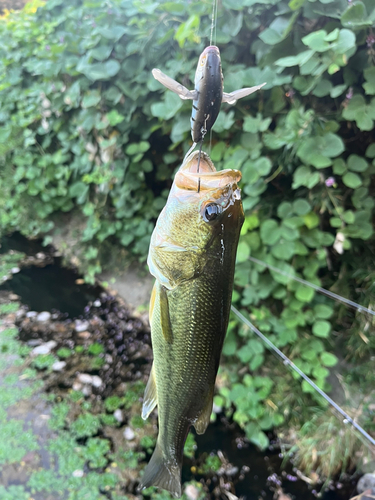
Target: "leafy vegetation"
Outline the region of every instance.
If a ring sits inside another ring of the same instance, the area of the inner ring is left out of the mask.
[[[246,218],[239,247],[233,299],[237,306],[247,310],[259,328],[323,389],[329,389],[327,377],[340,358],[357,363],[350,380],[358,385],[358,393],[368,390],[374,346],[365,333],[369,326],[369,318],[331,303],[311,289],[250,260],[250,256],[373,308],[373,238],[375,150],[372,133],[375,117],[375,10],[372,0],[281,0],[225,0],[219,5],[216,41],[221,50],[226,90],[268,82],[262,91],[228,109],[224,105],[214,128],[211,156],[218,168],[239,168],[243,176],[242,190]],[[190,145],[190,105],[156,83],[149,72],[154,65],[181,81],[191,80],[199,53],[209,41],[211,5],[194,0],[188,2],[119,1],[49,0],[44,6],[8,15],[0,24],[3,53],[0,62],[0,226],[3,231],[19,230],[27,235],[44,234],[47,243],[59,232],[64,212],[76,221],[72,248],[89,281],[100,271],[111,250],[121,245],[120,259],[144,259],[155,219],[164,205],[174,171]],[[319,406],[326,406],[304,381],[301,386],[279,361],[274,361],[254,334],[233,319],[224,348],[224,367],[220,370],[218,404],[244,428],[250,440],[262,447],[269,443],[265,431],[285,423],[295,423],[309,419]],[[370,426],[374,419],[370,413],[365,422]],[[34,362],[50,364],[50,358]]]

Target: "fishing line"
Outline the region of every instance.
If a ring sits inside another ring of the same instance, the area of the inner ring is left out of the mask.
[[[212,13],[211,23],[210,42],[210,46],[212,45],[213,39],[213,34],[214,24],[215,26],[215,43],[216,41],[216,25],[215,21],[217,17],[217,0],[213,0]]]
[[[354,308],[359,312],[363,313],[366,312],[374,316],[375,316],[375,311],[372,310],[353,301],[321,287],[301,278],[290,274],[276,267],[266,263],[254,257],[249,256],[249,260],[253,262],[264,266],[268,268],[273,271],[298,282],[304,285],[312,288],[318,292],[323,294],[333,299],[343,303]]]
[[[262,339],[264,343],[282,359],[284,365],[289,366],[296,372],[311,386],[335,409],[344,417],[344,424],[349,423],[365,437],[371,444],[375,446],[375,440],[356,422],[336,403],[306,375],[279,349],[263,334],[241,313],[232,305],[231,309],[237,317],[257,335]]]

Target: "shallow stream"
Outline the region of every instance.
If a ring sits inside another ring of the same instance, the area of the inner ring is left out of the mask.
[[[56,342],[52,350],[66,365],[57,371],[52,352],[39,362],[37,377],[29,377],[44,382],[24,398],[19,399],[17,405],[7,405],[8,424],[13,418],[23,421],[24,432],[32,431],[38,445],[25,450],[25,455],[3,459],[0,434],[0,500],[22,500],[30,494],[36,500],[77,498],[54,486],[33,487],[36,470],[53,470],[57,478],[64,478],[58,454],[51,452],[50,439],[68,432],[78,421],[80,412],[92,411],[94,415],[101,415],[101,424],[93,431],[76,431],[77,442],[89,447],[87,443],[100,443],[94,439],[104,439],[113,453],[103,451],[103,460],[90,460],[86,452],[82,476],[94,470],[97,475],[107,473],[117,459],[124,460],[124,446],[128,447],[125,454],[133,453],[144,461],[152,450],[153,442],[145,443],[150,432],[155,436],[156,417],[144,429],[138,418],[141,399],[132,385],[142,388],[147,378],[152,357],[148,327],[143,318],[127,308],[126,304],[100,287],[81,284],[80,277],[73,270],[62,267],[60,259],[49,255],[38,243],[30,242],[17,235],[2,240],[1,254],[14,250],[41,257],[38,265],[27,265],[0,286],[0,303],[5,304],[17,296],[22,308],[5,317],[5,324],[12,320],[19,329],[19,340],[31,350],[50,341]],[[319,494],[320,485],[314,487],[305,482],[290,462],[285,465],[276,440],[268,451],[261,452],[247,441],[239,427],[218,414],[216,422],[211,424],[203,436],[195,436],[196,446],[195,457],[184,459],[183,481],[201,481],[205,495],[196,498],[228,498],[226,490],[245,500],[299,499],[312,500],[318,496],[326,500],[348,500],[355,495],[355,480],[349,478],[342,484],[329,485]],[[106,488],[98,486],[98,496],[76,496],[87,500],[141,498],[139,494],[135,496],[138,472],[137,463],[126,461],[116,486]],[[61,411],[61,406],[68,397],[76,405],[60,417],[59,425],[48,427],[51,412],[56,414],[56,402]],[[0,386],[13,374],[12,358],[20,365],[19,359],[7,356],[7,363],[0,364]],[[199,471],[207,456],[219,457],[221,464],[218,469],[203,473]],[[23,373],[16,385],[27,384],[28,377]],[[42,322],[37,314],[43,311],[51,313]],[[78,480],[81,473],[79,467],[71,474]],[[90,383],[82,381],[82,372],[92,379]],[[141,435],[128,439],[130,432]],[[115,397],[122,400],[116,409]],[[133,394],[130,404],[126,394]],[[74,483],[67,491],[74,491]],[[116,410],[118,421],[113,420]],[[13,436],[17,449],[17,436]],[[106,412],[103,417],[103,400]],[[74,397],[75,392],[83,396]],[[129,474],[132,467],[136,472]]]

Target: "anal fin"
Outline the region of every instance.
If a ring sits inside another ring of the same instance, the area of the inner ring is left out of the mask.
[[[157,404],[157,392],[155,379],[155,375],[154,366],[152,366],[148,381],[146,387],[144,395],[144,400],[142,408],[142,419],[146,420]]]
[[[209,394],[207,398],[204,406],[201,412],[196,421],[193,425],[197,433],[198,434],[202,434],[205,432],[210,421],[210,417],[212,412],[214,387],[213,387]]]

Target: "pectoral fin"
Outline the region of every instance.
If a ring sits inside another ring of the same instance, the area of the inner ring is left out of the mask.
[[[156,386],[154,366],[152,366],[148,381],[146,387],[144,395],[144,400],[142,408],[142,419],[146,420],[157,404],[157,391]]]
[[[193,424],[197,434],[202,434],[205,432],[210,421],[210,417],[212,412],[213,402],[213,394],[214,388],[212,388],[212,390],[208,396],[205,405],[195,423]]]
[[[230,93],[227,93],[223,92],[222,102],[226,102],[232,105],[234,105],[237,101],[237,100],[247,96],[257,91],[263,87],[267,83],[263,83],[263,84],[249,88],[245,88],[234,91]]]
[[[164,339],[169,343],[173,343],[173,335],[170,317],[169,310],[169,305],[168,300],[167,291],[165,287],[161,285],[160,290],[159,300],[160,306],[161,326]]]
[[[151,295],[149,307],[149,321],[151,324],[154,309],[155,305],[156,291],[156,283],[155,283],[152,290]]]
[[[168,76],[158,69],[154,68],[152,72],[153,77],[157,80],[163,85],[170,90],[176,93],[180,98],[185,100],[188,99],[196,100],[198,96],[198,92],[195,90],[191,91],[175,80]]]

